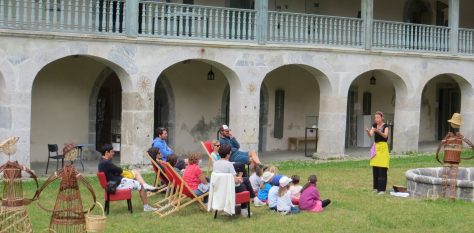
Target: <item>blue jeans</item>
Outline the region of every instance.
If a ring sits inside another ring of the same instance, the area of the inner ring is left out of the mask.
[[[290,212],[292,214],[296,214],[300,212],[300,209],[297,207],[291,207]]]
[[[205,192],[205,193],[201,191],[198,189],[194,190],[193,190],[196,195],[199,196],[200,196],[204,194],[208,192]],[[207,203],[208,201],[208,196],[206,196],[203,200],[204,203]]]

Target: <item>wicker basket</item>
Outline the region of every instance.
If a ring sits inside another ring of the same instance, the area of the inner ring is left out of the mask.
[[[397,185],[393,185],[393,188],[395,192],[407,192],[407,187]]]
[[[105,216],[103,207],[98,201],[97,203],[98,205],[102,211],[102,214],[100,215],[95,215],[90,213],[90,211],[85,215],[86,221],[86,231],[89,232],[103,232],[105,228],[106,220],[106,216]]]

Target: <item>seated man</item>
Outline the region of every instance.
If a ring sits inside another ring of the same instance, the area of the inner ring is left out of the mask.
[[[217,161],[213,164],[213,172],[220,173],[229,173],[234,175],[234,179],[236,184],[235,191],[237,193],[245,191],[249,191],[251,200],[256,196],[251,186],[249,179],[246,177],[242,177],[238,176],[235,170],[233,164],[229,160],[231,151],[231,147],[227,144],[222,144],[218,151],[221,159]],[[241,215],[246,216],[247,203],[243,203],[241,206]]]
[[[161,159],[162,161],[167,162],[167,158],[172,154],[174,153],[172,149],[168,146],[166,141],[168,138],[168,133],[166,128],[161,127],[156,129],[156,133],[157,137],[153,140],[152,145],[152,147],[157,148],[158,148],[161,155]],[[186,164],[184,160],[182,159],[178,159],[176,166],[178,169],[182,170],[185,168]]]
[[[220,142],[221,146],[225,144],[227,144],[231,146],[231,154],[230,161],[233,162],[239,162],[245,164],[249,164],[253,166],[255,165],[259,165],[261,164],[257,154],[254,150],[248,151],[250,152],[243,151],[239,151],[240,145],[236,138],[232,136],[232,135],[228,126],[226,125],[222,125],[219,130],[219,132],[221,136]]]
[[[130,189],[139,191],[142,202],[144,206],[144,211],[156,211],[157,209],[149,205],[148,202],[146,191],[156,192],[157,188],[150,185],[145,182],[142,177],[139,171],[132,171],[135,178],[133,179],[126,178],[122,176],[123,169],[113,164],[111,160],[112,160],[114,153],[113,147],[109,144],[105,144],[101,149],[102,158],[100,160],[98,167],[98,171],[104,173],[106,177],[107,181],[113,180],[118,182],[117,190],[124,189]]]

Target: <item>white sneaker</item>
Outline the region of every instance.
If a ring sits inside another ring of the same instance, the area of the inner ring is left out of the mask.
[[[149,205],[144,205],[144,212],[152,212],[157,210],[157,208],[155,208]]]
[[[267,204],[265,202],[259,201],[261,200],[257,198],[259,197],[255,197],[254,200],[254,205],[257,207],[261,206],[265,206]]]
[[[240,212],[241,216],[246,217],[248,217],[248,209],[247,208],[245,209],[241,209],[241,214]],[[252,214],[254,213],[250,212],[250,216],[254,215]]]
[[[143,186],[146,191],[153,192],[157,192],[158,190],[158,188],[150,185],[146,183],[144,183]]]
[[[383,191],[381,191],[376,194],[378,195],[384,195],[386,193]]]

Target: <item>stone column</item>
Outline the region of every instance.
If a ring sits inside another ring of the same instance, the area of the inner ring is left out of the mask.
[[[138,24],[139,14],[138,16],[139,8],[139,1],[137,0],[128,0],[124,3],[126,4],[125,18],[124,16],[126,27],[126,35],[130,37],[137,37],[138,35],[138,30],[139,26]]]
[[[397,153],[412,152],[418,151],[419,132],[420,124],[420,109],[421,105],[420,101],[421,97],[421,92],[419,93],[415,93],[410,96],[401,96],[401,94],[397,93],[395,107],[394,125],[393,128],[393,152]]]
[[[462,125],[460,130],[463,135],[472,142],[474,142],[474,96],[472,95],[472,91],[468,90],[462,88],[461,91],[462,95],[461,100],[461,110],[460,112],[462,116],[464,125]]]
[[[268,1],[266,0],[256,0],[255,4],[256,14],[256,32],[257,40],[258,44],[265,44],[267,39],[267,35],[268,15]]]
[[[459,23],[459,0],[449,0],[449,17],[448,22],[450,30],[449,49],[451,54],[456,54],[458,51],[458,43]]]
[[[122,97],[121,142],[121,164],[141,164],[149,162],[144,156],[144,151],[150,147],[153,139],[154,95],[152,90],[146,90],[140,91],[123,92]]]
[[[346,118],[347,102],[347,95],[337,95],[333,94],[325,95],[321,92],[318,128],[318,144],[317,153],[313,154],[313,158],[321,158],[338,157],[344,155],[345,145]]]
[[[230,86],[230,121],[229,126],[232,130],[232,134],[238,139],[242,150],[258,150],[259,126],[259,119],[260,83],[249,77],[255,77],[256,75],[251,72],[247,67],[248,70],[243,69],[238,74],[240,81],[240,87],[234,81],[229,82]]]
[[[373,14],[374,0],[361,0],[361,17],[363,21],[364,33],[364,41],[365,49],[371,49],[372,45],[372,41],[373,23]]]

